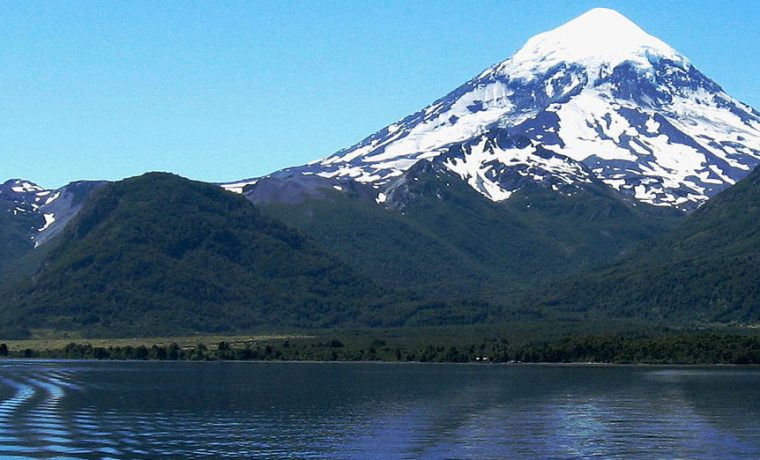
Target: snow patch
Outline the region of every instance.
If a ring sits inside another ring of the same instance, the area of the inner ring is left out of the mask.
[[[43,215],[45,222],[43,226],[38,230],[38,232],[42,232],[44,231],[52,225],[55,221],[55,214],[51,213],[45,213]]]
[[[259,179],[251,179],[249,180],[241,181],[237,182],[220,184],[221,187],[228,191],[239,194],[242,194],[244,189],[247,185],[252,185],[256,183]]]
[[[44,190],[35,184],[27,181],[19,181],[11,187],[11,190],[16,193],[26,193],[39,192]]]

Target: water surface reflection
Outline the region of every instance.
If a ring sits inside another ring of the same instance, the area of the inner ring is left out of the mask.
[[[123,362],[40,362],[0,361],[0,456],[23,458],[150,458],[163,457],[204,458],[408,458],[685,457],[689,458],[760,457],[760,369],[732,368],[701,368],[372,364]]]

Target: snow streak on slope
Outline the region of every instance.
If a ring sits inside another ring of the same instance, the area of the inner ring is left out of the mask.
[[[84,181],[74,182],[58,189],[47,190],[29,181],[17,179],[12,179],[0,185],[0,204],[4,209],[0,209],[14,216],[29,215],[36,215],[41,216],[39,227],[29,229],[29,238],[35,241],[35,246],[42,244],[60,232],[65,226],[76,214],[89,194],[106,183],[105,181]]]
[[[716,84],[693,67],[686,58],[615,11],[596,8],[558,28],[532,38],[511,58],[487,69],[478,76],[426,108],[383,129],[355,145],[325,159],[280,172],[274,175],[313,174],[326,178],[351,179],[380,188],[422,159],[441,161],[492,200],[506,199],[523,182],[514,180],[518,174],[559,190],[568,181],[577,185],[594,178],[641,202],[692,209],[743,177],[760,162],[760,113],[730,97]]]

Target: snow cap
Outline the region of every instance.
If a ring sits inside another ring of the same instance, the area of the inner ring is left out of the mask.
[[[647,33],[633,22],[615,10],[604,8],[594,8],[557,28],[534,36],[511,58],[496,66],[496,72],[515,78],[530,79],[534,76],[543,73],[558,63],[579,64],[586,68],[589,76],[597,76],[603,68],[611,69],[624,62],[628,61],[639,67],[649,67],[653,61],[665,58],[684,65],[689,62],[671,47],[659,39]]]

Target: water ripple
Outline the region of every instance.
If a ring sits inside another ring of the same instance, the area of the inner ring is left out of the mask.
[[[0,363],[0,455],[4,458],[135,459],[163,457],[204,458],[540,458],[720,457],[757,458],[760,454],[760,403],[754,395],[760,381],[760,372],[742,371],[735,381],[728,372],[681,372],[626,370],[603,371],[497,367],[253,365],[233,366],[181,363],[4,363]],[[729,394],[724,390],[726,382],[734,383]]]

